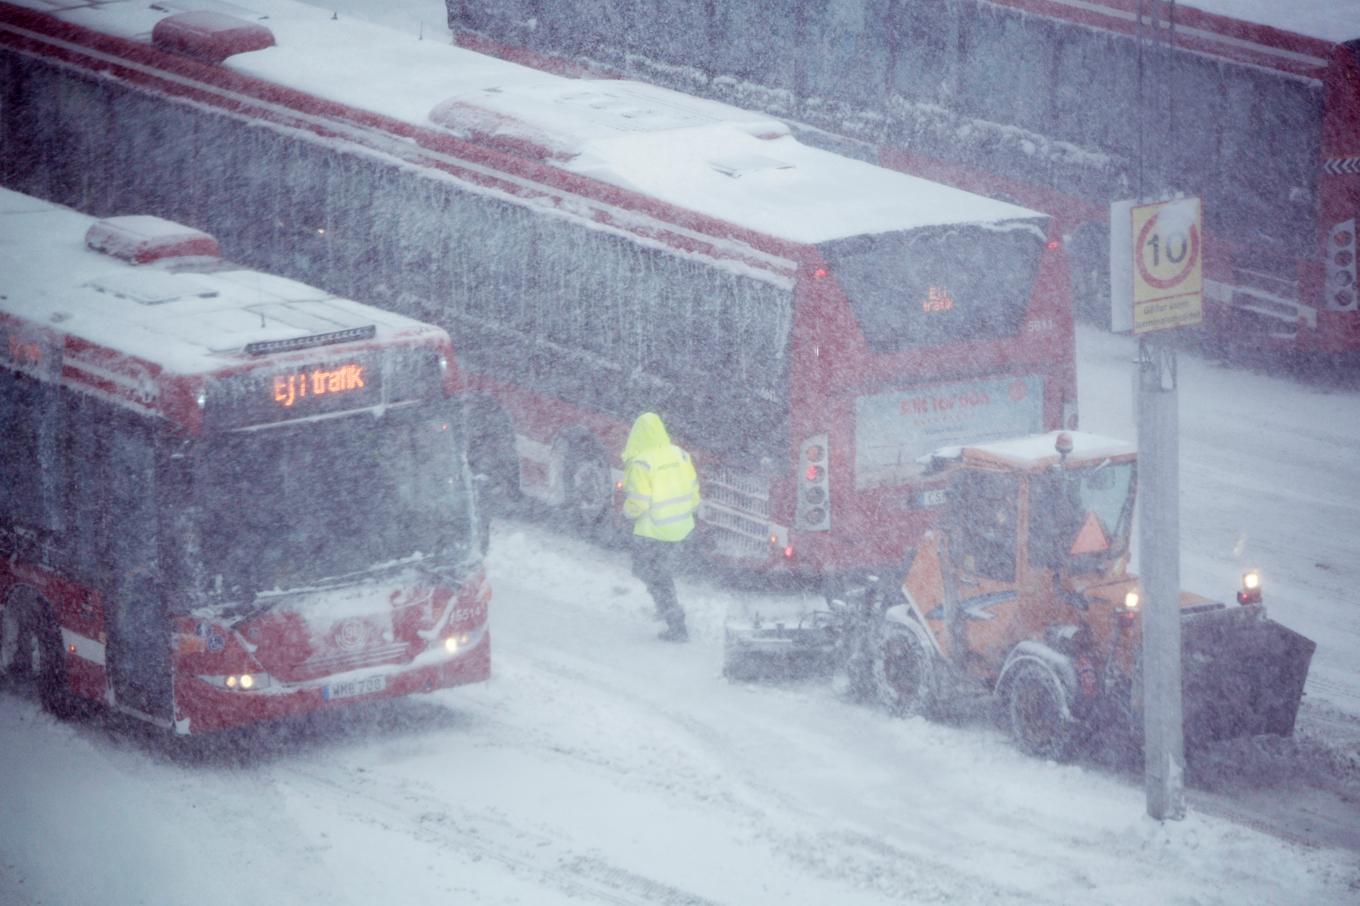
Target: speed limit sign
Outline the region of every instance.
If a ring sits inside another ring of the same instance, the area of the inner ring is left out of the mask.
[[[1134,334],[1201,323],[1202,319],[1202,246],[1201,207],[1199,198],[1183,198],[1175,200],[1136,206],[1131,209],[1133,300],[1133,330]]]

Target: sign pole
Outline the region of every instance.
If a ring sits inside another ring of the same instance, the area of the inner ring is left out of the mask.
[[[1183,790],[1184,756],[1180,607],[1177,366],[1174,350],[1165,339],[1167,330],[1198,323],[1202,320],[1202,269],[1201,214],[1199,198],[1183,198],[1129,207],[1132,288],[1130,324],[1139,337],[1137,419],[1140,479],[1139,509],[1143,612],[1142,666],[1145,780],[1148,814],[1159,820],[1180,819],[1186,815]]]
[[[1143,664],[1145,789],[1148,815],[1159,820],[1185,818],[1183,786],[1184,762],[1179,561],[1178,414],[1176,361],[1174,350],[1158,338],[1141,338],[1138,365],[1138,424],[1140,485],[1139,505],[1141,564],[1145,602],[1143,610]]]

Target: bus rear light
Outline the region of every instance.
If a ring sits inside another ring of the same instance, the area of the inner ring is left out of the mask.
[[[1048,250],[1053,251],[1058,250],[1061,246],[1061,242],[1057,239],[1052,239],[1048,241],[1047,246],[1046,246]]]
[[[829,275],[828,269],[824,267],[819,267],[812,271],[812,277],[816,280],[821,280],[825,278]]]
[[[1334,250],[1326,259],[1326,283],[1335,293],[1326,299],[1330,310],[1355,311],[1357,299],[1353,290],[1357,282],[1355,238],[1355,223],[1353,219],[1334,225],[1330,231],[1330,241]]]
[[[808,531],[826,531],[830,529],[829,507],[830,503],[829,486],[829,472],[827,435],[821,434],[807,439],[800,444],[800,472],[803,480],[797,490],[795,502],[795,525],[798,529]]]
[[[792,546],[785,546],[782,551],[783,555],[786,560],[792,560],[794,557],[794,550]]]

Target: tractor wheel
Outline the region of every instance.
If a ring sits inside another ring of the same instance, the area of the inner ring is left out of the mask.
[[[934,667],[931,654],[925,647],[917,634],[908,629],[888,623],[875,649],[872,665],[874,687],[879,700],[892,715],[899,716],[926,715],[932,713],[935,704]]]
[[[1019,747],[1028,754],[1060,761],[1071,759],[1079,727],[1071,714],[1067,693],[1051,671],[1036,663],[1022,663],[1006,686],[1004,702],[1010,732]]]

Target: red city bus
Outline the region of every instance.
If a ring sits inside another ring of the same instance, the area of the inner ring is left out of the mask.
[[[489,675],[488,602],[450,340],[441,329],[223,261],[209,234],[150,216],[94,219],[8,190],[0,194],[0,469],[0,681],[35,685],[46,708],[62,717],[95,703],[181,734],[198,734],[372,698],[397,696],[485,680]]]
[[[1356,288],[1356,227],[1360,197],[1360,20],[1347,23],[1322,0],[1267,4],[1270,26],[1214,12],[1219,0],[960,0],[932,3],[795,3],[781,15],[756,0],[715,3],[633,0],[626,15],[599,15],[594,0],[448,0],[449,24],[459,42],[490,52],[632,77],[810,123],[805,140],[865,145],[883,164],[1050,212],[1067,236],[1078,309],[1109,322],[1109,202],[1181,191],[1204,199],[1206,340],[1324,355],[1360,352],[1360,301]]]
[[[150,4],[108,4],[74,13],[39,13],[0,3],[0,65],[11,104],[0,104],[6,135],[0,165],[10,185],[94,211],[137,207],[190,223],[212,210],[214,231],[252,263],[442,325],[455,337],[472,404],[470,456],[493,490],[558,505],[589,532],[609,525],[623,439],[637,413],[656,409],[698,462],[704,495],[700,537],[713,559],[737,567],[817,578],[893,565],[937,514],[944,490],[917,459],[945,445],[1076,424],[1075,353],[1065,258],[1047,216],[799,143],[780,120],[638,83],[569,79],[330,15],[286,0],[255,4],[269,19],[249,23],[216,14],[194,32],[206,46],[187,56],[178,37],[183,20]],[[366,48],[359,63],[344,47]]]

